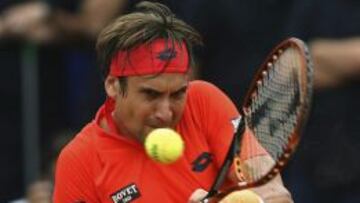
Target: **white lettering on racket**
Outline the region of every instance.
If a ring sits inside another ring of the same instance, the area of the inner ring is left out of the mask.
[[[231,122],[234,128],[234,133],[237,132],[241,118],[241,116],[239,116],[231,120]]]

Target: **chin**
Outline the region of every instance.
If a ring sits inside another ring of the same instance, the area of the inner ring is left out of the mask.
[[[168,128],[175,129],[175,126],[155,126],[157,127],[153,126],[146,126],[143,131],[143,134],[145,137],[152,131],[159,128]]]
[[[144,129],[145,130],[141,133],[142,135],[140,136],[145,137],[153,130],[157,128],[152,128],[151,127]]]

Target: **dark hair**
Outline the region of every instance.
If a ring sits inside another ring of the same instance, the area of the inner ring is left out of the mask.
[[[129,52],[133,48],[141,44],[149,43],[156,39],[160,38],[169,39],[173,43],[178,43],[185,42],[187,50],[189,54],[189,63],[190,67],[194,67],[193,45],[202,45],[202,41],[201,37],[197,31],[178,18],[176,18],[169,8],[162,4],[144,1],[136,5],[136,10],[129,14],[121,16],[116,19],[101,32],[97,40],[96,48],[100,65],[103,71],[104,78],[108,75],[111,61],[114,55],[119,51]]]

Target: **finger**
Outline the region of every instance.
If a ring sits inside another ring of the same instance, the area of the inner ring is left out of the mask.
[[[192,194],[189,199],[189,203],[197,203],[201,201],[208,193],[208,192],[202,189],[199,189],[195,190]]]

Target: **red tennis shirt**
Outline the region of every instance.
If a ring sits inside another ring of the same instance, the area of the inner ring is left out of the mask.
[[[234,121],[239,118],[239,114],[234,105],[224,93],[209,83],[202,81],[194,81],[189,84],[187,100],[182,118],[176,127],[176,131],[180,133],[185,143],[184,155],[174,163],[169,165],[157,164],[146,155],[142,144],[117,134],[107,132],[98,125],[105,115],[105,104],[100,108],[95,119],[86,126],[62,151],[57,162],[54,197],[54,203],[73,203],[78,202],[95,203],[99,202],[110,203],[141,202],[164,202],[168,203],[175,202],[186,202],[195,189],[201,188],[208,190],[213,182],[226,154],[234,132]]]

